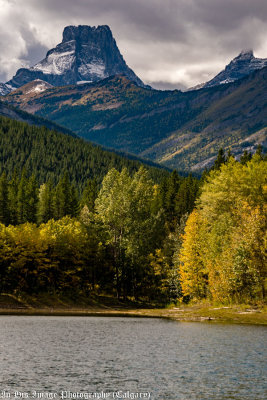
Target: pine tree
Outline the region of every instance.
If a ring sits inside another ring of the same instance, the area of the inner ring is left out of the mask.
[[[64,174],[60,179],[55,191],[54,198],[55,218],[58,219],[62,218],[67,215],[72,215],[72,201],[71,186],[68,173],[66,171]]]
[[[10,222],[11,224],[16,225],[18,222],[18,194],[19,180],[18,175],[16,169],[15,169],[13,173],[13,175],[11,181],[9,182],[8,191],[9,210]]]
[[[176,171],[177,170],[174,170],[169,177],[166,182],[166,186],[164,200],[164,207],[166,215],[167,220],[169,223],[171,228],[176,223],[175,219],[176,215],[175,210],[175,200],[180,184],[181,180]]]
[[[27,198],[28,180],[26,176],[26,171],[24,168],[18,185],[17,206],[17,222],[20,224],[27,222],[27,203],[26,205]]]
[[[221,165],[225,164],[226,161],[225,154],[224,150],[221,147],[218,152],[218,154],[213,166],[212,169],[217,170],[219,170],[221,166]]]
[[[232,156],[233,158],[232,152],[231,154],[231,149],[229,148],[227,152],[226,161],[227,163]]]
[[[37,223],[37,214],[38,194],[38,185],[36,179],[34,175],[32,175],[29,180],[28,183],[27,187],[25,200],[26,212],[26,218],[27,222]]]
[[[86,205],[90,211],[94,211],[96,196],[97,198],[97,183],[95,179],[89,179],[83,191],[81,201],[81,208],[82,208]]]
[[[246,165],[244,164],[248,164],[246,163],[251,160],[252,156],[251,152],[248,152],[246,149],[242,155],[241,154],[240,160],[241,164]]]
[[[256,150],[256,154],[260,156],[262,160],[263,158],[263,146],[260,144],[259,143]]]
[[[177,219],[179,223],[183,215],[188,214],[186,213],[191,213],[194,207],[199,188],[199,182],[197,179],[193,178],[191,174],[188,177],[183,180],[181,184],[178,192],[175,199],[175,211],[177,218]]]
[[[0,182],[0,222],[6,225],[8,225],[10,222],[9,203],[8,194],[8,183],[5,172],[1,175]]]
[[[70,214],[68,214],[72,217],[74,217],[78,216],[79,212],[80,212],[79,197],[78,191],[77,188],[76,189],[74,185],[71,186],[70,195]]]

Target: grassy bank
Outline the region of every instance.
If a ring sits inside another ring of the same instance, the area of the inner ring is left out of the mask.
[[[156,308],[155,306],[142,303],[132,302],[123,303],[114,298],[102,296],[97,296],[90,298],[81,298],[77,304],[77,299],[65,298],[60,298],[53,296],[42,296],[34,297],[24,296],[18,297],[4,293],[0,297],[0,315],[43,315],[66,316],[110,316],[166,318],[179,321],[218,323],[254,324],[259,325],[267,325],[267,306],[261,305],[244,305],[216,306],[209,304],[199,304],[175,306],[167,308]]]

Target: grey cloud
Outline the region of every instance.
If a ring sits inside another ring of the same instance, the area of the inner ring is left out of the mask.
[[[157,84],[167,88],[191,86],[209,79],[217,73],[244,48],[252,48],[263,57],[267,57],[267,0],[118,0],[37,0],[11,0],[0,0],[0,5],[7,5],[8,13],[0,16],[0,34],[0,51],[1,57],[0,76],[8,78],[14,73],[16,68],[24,63],[33,64],[45,56],[46,51],[60,42],[64,26],[83,24],[94,25],[109,24],[120,49],[126,61],[145,82]],[[6,49],[7,41],[10,48]]]
[[[173,90],[177,89],[178,90],[182,90],[182,91],[186,89],[186,86],[183,85],[178,83],[174,83],[163,81],[150,81],[152,82],[147,82],[152,88],[160,90]]]

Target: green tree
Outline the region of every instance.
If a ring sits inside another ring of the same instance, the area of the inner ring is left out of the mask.
[[[182,216],[186,214],[191,213],[195,205],[195,202],[198,194],[199,188],[199,182],[197,179],[193,178],[191,174],[186,178],[184,178],[180,186],[175,198],[175,211],[177,218],[179,224],[182,217]]]
[[[28,180],[26,176],[26,171],[25,168],[22,172],[21,178],[20,178],[18,186],[17,203],[17,221],[20,225],[27,222],[28,213],[27,215],[27,196],[28,184]]]
[[[0,223],[7,225],[10,223],[10,213],[9,208],[8,189],[8,183],[5,172],[1,175],[0,182]]]
[[[86,205],[90,211],[94,211],[96,196],[97,198],[97,184],[96,179],[89,179],[87,182],[82,194],[81,201],[81,207],[83,207]]]
[[[251,152],[248,152],[246,149],[242,155],[241,154],[240,160],[241,164],[247,164],[247,162],[251,160],[252,156]]]
[[[96,200],[95,207],[98,217],[105,227],[108,235],[108,243],[112,246],[115,269],[117,296],[120,297],[122,291],[125,298],[129,292],[133,295],[137,296],[137,290],[140,285],[144,271],[141,267],[142,263],[147,257],[153,246],[156,246],[162,231],[162,219],[159,212],[152,214],[154,199],[158,194],[157,189],[149,178],[147,172],[143,167],[131,178],[126,169],[119,172],[114,169],[110,170],[104,179],[98,196]]]
[[[13,173],[11,181],[9,182],[8,191],[9,210],[10,216],[10,223],[14,225],[18,224],[18,196],[19,178],[16,169],[15,169]]]
[[[219,170],[221,166],[221,165],[225,164],[226,160],[225,153],[223,149],[221,147],[218,152],[217,158],[216,158],[213,166],[212,169],[217,170]]]
[[[173,231],[175,224],[176,226],[176,217],[175,202],[178,191],[181,183],[181,179],[178,175],[175,169],[166,180],[163,185],[161,189],[161,195],[163,199],[162,203],[165,211],[166,218],[169,224],[169,226]]]
[[[69,175],[66,171],[61,177],[57,186],[54,192],[54,214],[56,219],[58,219],[62,218],[67,215],[71,216],[72,214],[72,193],[71,186],[69,178]]]
[[[38,192],[39,190],[36,178],[33,174],[28,181],[27,187],[26,190],[25,197],[24,201],[26,210],[26,221],[29,222],[36,223],[37,221],[37,217],[38,197]]]

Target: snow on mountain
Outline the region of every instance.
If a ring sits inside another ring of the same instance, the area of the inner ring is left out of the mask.
[[[140,86],[145,86],[143,83],[127,65],[118,48],[115,40],[109,27],[105,25],[96,27],[92,27],[83,25],[77,26],[68,26],[64,28],[62,42],[48,52],[45,58],[30,68],[22,68],[18,70],[16,74],[8,83],[16,87],[20,87],[33,80],[38,79],[48,82],[55,86],[74,84],[81,81],[90,81],[94,82],[115,75],[123,74],[135,82]]]
[[[267,59],[255,58],[252,50],[244,50],[228,64],[223,71],[222,71],[211,80],[204,84],[204,88],[213,86],[232,82],[242,78],[247,75],[248,75],[256,70],[264,68],[267,64]]]
[[[9,93],[13,90],[16,89],[10,85],[2,83],[0,83],[0,96],[3,96]]]
[[[54,86],[46,82],[39,79],[38,79],[29,83],[28,88],[25,92],[25,94],[31,94],[31,93],[35,94],[40,93],[48,89],[53,87]]]
[[[267,66],[267,59],[255,58],[252,50],[244,50],[228,64],[223,71],[222,71],[212,79],[206,83],[202,83],[188,89],[186,91],[198,90],[204,88],[230,83],[242,78],[257,70],[261,69]]]
[[[68,52],[62,53],[54,53],[50,54],[47,58],[43,60],[39,63],[30,68],[31,71],[40,71],[44,73],[45,74],[52,74],[59,75],[63,74],[68,70],[72,68],[75,59],[75,55],[73,50]]]
[[[105,66],[102,60],[94,60],[94,62],[88,63],[83,63],[78,69],[78,73],[82,76],[89,75],[87,74],[97,77],[95,78],[103,79],[106,77],[105,70]]]
[[[88,83],[92,83],[92,81],[77,81],[77,84],[80,85]]]

